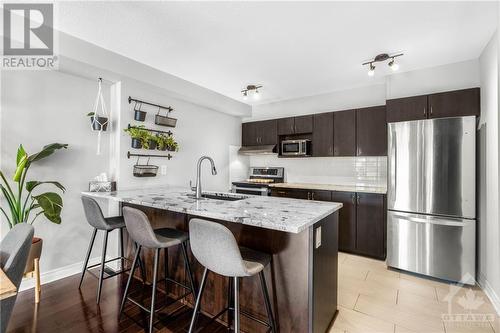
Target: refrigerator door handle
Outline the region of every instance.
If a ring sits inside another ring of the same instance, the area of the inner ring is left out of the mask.
[[[462,227],[466,225],[474,222],[474,220],[470,220],[456,219],[456,221],[453,221],[453,218],[441,218],[434,216],[429,219],[421,217],[414,216],[410,216],[406,214],[398,214],[393,212],[393,217],[405,219],[411,222],[420,223],[434,224],[438,225],[451,226]]]

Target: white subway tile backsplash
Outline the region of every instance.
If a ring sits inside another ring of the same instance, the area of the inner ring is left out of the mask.
[[[290,182],[347,185],[373,185],[386,186],[387,180],[387,157],[334,157],[312,158],[279,158],[273,155],[258,155],[250,157],[250,166],[257,166],[269,167],[273,166],[285,168],[285,181]]]

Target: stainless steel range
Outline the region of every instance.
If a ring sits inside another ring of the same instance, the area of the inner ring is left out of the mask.
[[[284,180],[284,167],[251,167],[250,170],[248,179],[244,181],[232,182],[232,192],[236,193],[268,196],[270,192],[269,184],[274,183],[282,183]]]

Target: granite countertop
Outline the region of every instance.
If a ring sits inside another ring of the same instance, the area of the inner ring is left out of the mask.
[[[203,217],[210,218],[259,227],[293,233],[299,233],[320,220],[338,210],[342,207],[342,203],[312,201],[264,196],[244,195],[248,198],[236,201],[227,201],[215,199],[205,199],[197,200],[189,196],[193,192],[185,188],[171,187],[128,190],[122,190],[114,192],[82,192],[82,195],[128,203],[172,211]]]
[[[385,186],[367,185],[346,185],[324,184],[302,183],[276,183],[274,184],[270,184],[270,187],[283,188],[300,189],[321,190],[334,191],[357,192],[383,194],[387,194],[387,189]]]

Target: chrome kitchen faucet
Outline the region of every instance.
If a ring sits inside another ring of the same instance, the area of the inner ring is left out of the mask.
[[[195,191],[195,197],[197,200],[202,198],[201,177],[201,167],[203,160],[209,160],[211,164],[211,169],[212,175],[217,175],[217,171],[215,165],[215,164],[212,158],[207,156],[202,156],[198,161],[197,165],[197,169],[196,186],[194,187],[193,188],[191,180],[190,182],[190,186],[192,191]]]

